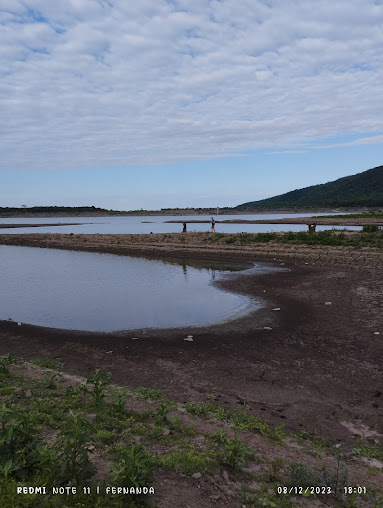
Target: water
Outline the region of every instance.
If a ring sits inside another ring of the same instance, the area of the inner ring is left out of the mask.
[[[195,216],[135,216],[113,217],[70,217],[48,218],[0,218],[0,234],[48,233],[101,234],[121,234],[130,233],[141,234],[182,232],[182,223],[168,223],[164,221],[173,220],[184,221],[193,220],[205,220],[210,221],[211,217],[199,215]],[[216,232],[230,233],[249,232],[247,233],[289,231],[307,231],[307,225],[273,224],[224,224],[216,223]],[[232,219],[257,220],[279,219],[289,217],[310,217],[316,213],[308,214],[264,214],[242,215],[215,215],[215,220],[228,220]],[[1,224],[12,223],[18,224],[59,223],[85,223],[81,225],[52,227],[12,228],[1,228]],[[210,230],[210,224],[187,224],[188,232],[200,231],[205,232]],[[332,226],[317,226],[317,230],[332,229]],[[361,227],[346,227],[350,230],[359,230]],[[325,214],[329,216],[338,214]]]
[[[242,316],[259,307],[259,303],[247,297],[220,290],[212,282],[228,273],[228,265],[214,263],[207,267],[170,262],[104,254],[0,245],[0,320],[6,320],[10,318],[14,321],[47,327],[95,331],[112,331],[145,328],[167,328],[210,325]],[[240,269],[244,267],[234,265],[232,269]]]

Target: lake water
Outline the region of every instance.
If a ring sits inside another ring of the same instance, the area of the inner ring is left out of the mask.
[[[200,215],[194,216],[135,216],[113,217],[82,217],[36,218],[0,218],[0,233],[11,234],[36,233],[113,234],[123,234],[130,233],[141,234],[182,232],[182,224],[168,223],[164,221],[173,220],[184,221],[193,220],[210,220],[212,216],[204,216]],[[307,225],[259,224],[221,224],[217,222],[215,228],[217,232],[232,233],[246,232],[251,233],[261,232],[296,231],[307,231]],[[242,215],[214,215],[216,221],[233,219],[254,220],[264,220],[291,217],[308,217],[318,214],[312,213],[310,214],[264,214]],[[20,224],[37,223],[59,223],[79,223],[79,225],[54,227],[12,228],[1,228],[1,224],[10,223]],[[187,228],[189,232],[198,231],[209,231],[210,224],[188,224]],[[333,229],[331,226],[318,226],[317,230]],[[347,229],[359,231],[360,227],[348,227]]]
[[[187,262],[179,263],[105,254],[0,245],[0,319],[54,328],[96,331],[113,331],[143,328],[167,328],[210,325],[242,316],[259,307],[259,302],[247,297],[218,289],[213,282],[229,273],[227,263],[211,262],[205,266],[190,266]],[[243,265],[232,265],[232,269],[243,269]]]

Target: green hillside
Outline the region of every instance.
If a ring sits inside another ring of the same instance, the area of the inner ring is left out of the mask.
[[[341,178],[335,181],[292,191],[284,194],[263,200],[250,202],[242,204],[235,208],[239,210],[250,209],[305,208],[351,207],[383,207],[383,166],[379,166],[361,173],[351,176]]]

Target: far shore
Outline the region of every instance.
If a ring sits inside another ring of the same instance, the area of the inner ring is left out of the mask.
[[[342,227],[353,226],[357,226],[361,227],[367,224],[374,224],[378,226],[383,226],[383,220],[378,218],[358,218],[354,219],[348,218],[337,218],[301,217],[295,217],[291,218],[271,219],[259,219],[255,220],[237,219],[219,220],[215,219],[216,224],[288,224],[310,225],[313,224],[320,226],[338,226]],[[12,223],[0,224],[0,229],[11,228],[21,228],[42,227],[82,225],[85,223],[63,222],[64,223],[57,222],[59,223]],[[175,219],[162,222],[166,223],[209,224],[211,220],[190,220],[186,219],[178,220]],[[149,221],[143,221],[143,223],[149,223]],[[92,224],[91,222],[85,224]]]
[[[383,226],[383,220],[376,218],[359,218],[355,219],[333,218],[303,217],[298,217],[294,218],[270,219],[249,220],[241,219],[215,220],[215,223],[240,224],[301,224],[306,225],[311,224],[320,225],[343,226],[362,226],[365,224],[375,224],[379,226]],[[164,223],[182,223],[184,222],[193,224],[194,223],[211,223],[207,220],[169,220]]]
[[[83,223],[62,223],[58,222],[60,223],[23,223],[25,224],[14,223],[0,224],[0,228],[21,228],[40,227],[47,227],[62,226],[83,225]]]
[[[369,211],[368,209],[342,209],[326,208],[304,209],[270,209],[252,210],[218,209],[212,209],[177,209],[155,210],[147,210],[106,212],[69,213],[28,213],[28,211],[12,214],[0,213],[0,218],[35,218],[82,217],[108,217],[143,216],[213,216],[236,215],[259,215],[282,214],[286,215],[305,214],[314,214],[312,215],[334,213],[340,214],[353,213],[361,213]],[[374,211],[374,209],[369,210]]]

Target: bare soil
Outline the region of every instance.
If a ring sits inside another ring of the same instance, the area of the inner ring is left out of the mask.
[[[285,270],[251,276],[244,272],[220,282],[223,288],[263,298],[264,307],[259,313],[224,325],[194,329],[158,330],[139,330],[123,334],[100,334],[48,329],[10,322],[0,322],[0,354],[11,352],[21,358],[52,358],[64,363],[64,369],[85,377],[96,368],[112,371],[114,382],[133,387],[144,386],[162,389],[169,398],[181,402],[213,399],[227,407],[240,407],[245,404],[255,414],[262,416],[272,425],[283,423],[286,431],[294,434],[303,429],[309,437],[323,436],[331,443],[343,443],[346,449],[352,449],[360,438],[369,446],[381,446],[383,434],[383,300],[382,251],[367,248],[356,250],[348,247],[294,246],[273,243],[242,246],[206,242],[204,233],[187,234],[131,235],[66,235],[54,234],[0,235],[1,244],[106,252],[124,255],[174,256],[178,258],[244,260],[266,263]],[[383,474],[377,470],[369,474],[375,485],[383,485]],[[178,488],[187,490],[192,480],[183,478]],[[168,477],[168,485],[173,489],[178,480]],[[189,334],[193,334],[193,342],[183,340]],[[197,502],[191,506],[214,506]]]

